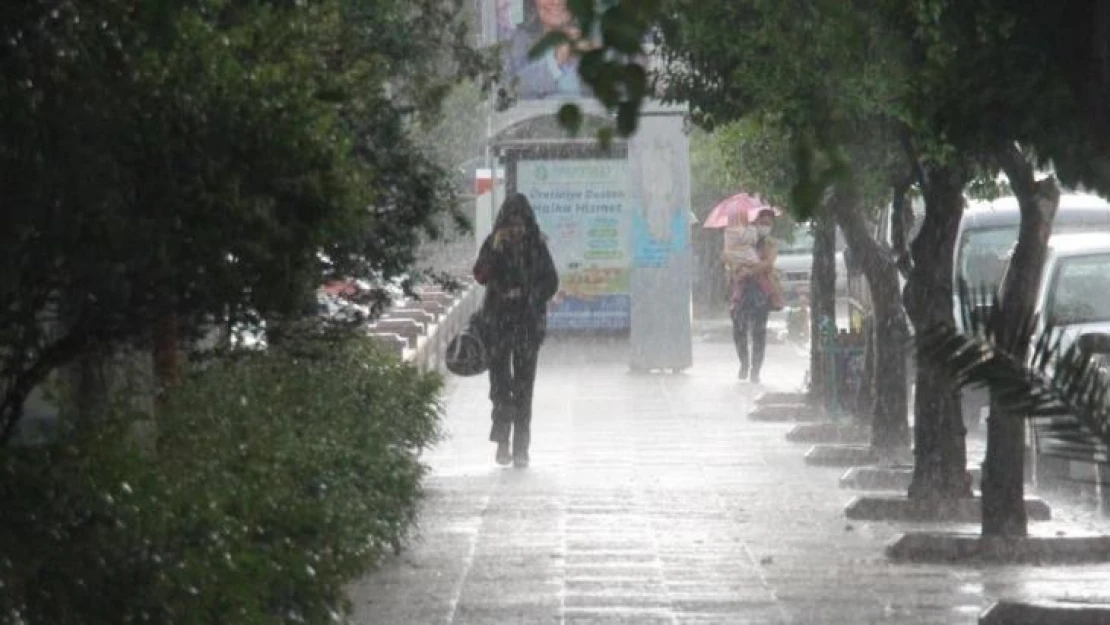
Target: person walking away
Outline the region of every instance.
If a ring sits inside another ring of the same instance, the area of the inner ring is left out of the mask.
[[[733,337],[740,363],[739,377],[759,384],[765,352],[767,323],[770,311],[783,309],[783,301],[781,288],[775,274],[775,262],[777,258],[777,244],[770,235],[775,217],[774,210],[760,211],[749,227],[754,228],[756,236],[755,246],[756,260],[740,259],[734,254],[726,254],[724,260],[730,279],[730,313],[733,329]]]
[[[494,222],[493,230],[483,243],[473,270],[476,281],[486,287],[483,313],[488,330],[486,339],[489,356],[490,397],[492,404],[492,424],[490,440],[497,443],[496,460],[499,465],[513,464],[520,469],[528,466],[531,431],[532,401],[539,351],[545,337],[547,304],[558,290],[558,277],[545,237],[540,230],[533,209],[524,195],[516,193],[505,199]]]

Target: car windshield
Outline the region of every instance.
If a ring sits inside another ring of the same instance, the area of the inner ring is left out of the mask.
[[[792,240],[788,241],[784,240],[780,243],[778,251],[779,255],[788,254],[811,254],[814,246],[814,239],[809,227],[799,227],[794,230]],[[846,247],[846,241],[838,228],[836,235],[836,252],[842,252]]]
[[[998,286],[1005,269],[1009,252],[1018,237],[1018,226],[1011,227],[987,228],[965,231],[960,244],[957,267],[959,275],[972,288],[986,287],[992,290]]]
[[[957,264],[958,275],[972,288],[984,287],[993,290],[999,286],[1009,259],[1009,255],[1018,238],[1018,224],[1010,226],[972,229],[964,232],[959,245]],[[1064,234],[1106,229],[1105,224],[1071,223],[1057,223],[1053,227],[1053,234]]]
[[[813,237],[807,228],[799,228],[795,230],[792,241],[783,241],[780,245],[779,254],[792,253],[808,253],[812,251],[814,243]]]
[[[1070,325],[1110,321],[1110,252],[1062,259],[1058,264],[1048,297],[1049,318],[1053,325]]]

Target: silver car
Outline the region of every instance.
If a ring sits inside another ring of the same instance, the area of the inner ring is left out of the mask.
[[[780,241],[776,266],[780,273],[787,306],[796,306],[804,298],[808,302],[813,258],[813,237],[808,227],[800,225],[795,232],[793,241]],[[847,273],[843,252],[846,244],[838,229],[836,245],[836,294],[839,299],[847,295]]]
[[[972,288],[998,289],[1008,261],[1008,254],[1016,242],[1021,218],[1016,199],[1011,196],[988,202],[974,202],[965,210],[960,226],[954,262],[954,285],[962,280]],[[1061,196],[1059,206],[1053,224],[1053,236],[1085,232],[1110,233],[1110,203],[1098,196],[1082,194],[1066,194]],[[965,425],[972,431],[980,426],[989,403],[987,391],[980,389],[965,389],[962,394],[962,409]],[[962,305],[957,291],[952,299],[957,326],[960,330]]]
[[[1064,351],[1082,337],[1089,335],[1101,336],[1110,335],[1110,232],[1088,232],[1084,233],[1053,235],[1050,239],[1035,307],[1037,322],[1033,339],[1034,344],[1046,332],[1060,341],[1060,348]],[[1096,476],[1092,472],[1093,462],[1100,458],[1105,461],[1106,448],[1101,448],[1090,461],[1066,460],[1038,454],[1036,462],[1036,471],[1039,479],[1085,480]],[[1046,436],[1038,442],[1038,452],[1062,451],[1069,445],[1048,431],[1042,430]]]

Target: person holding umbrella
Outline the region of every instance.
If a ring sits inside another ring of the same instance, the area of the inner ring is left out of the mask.
[[[730,291],[729,305],[733,331],[733,338],[740,363],[739,377],[759,384],[765,352],[767,323],[771,310],[781,310],[783,306],[782,292],[775,277],[775,262],[777,258],[777,244],[770,234],[778,211],[755,196],[739,194],[720,203],[706,220],[705,227],[726,229],[726,244],[723,259],[729,279]]]

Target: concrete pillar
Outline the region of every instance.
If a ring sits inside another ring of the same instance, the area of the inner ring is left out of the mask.
[[[632,239],[633,263],[631,286],[631,333],[630,366],[635,370],[665,369],[680,370],[692,366],[692,274],[694,270],[690,238],[690,199],[688,142],[684,126],[685,108],[648,105],[644,110],[638,132],[629,142],[629,164],[633,209]]]

